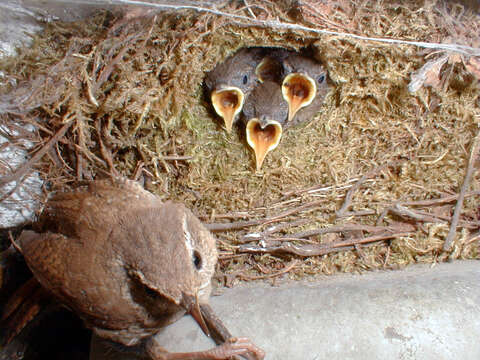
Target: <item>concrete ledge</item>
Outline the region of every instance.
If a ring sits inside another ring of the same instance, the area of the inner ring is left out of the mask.
[[[449,264],[439,264],[433,267],[414,266],[401,271],[367,273],[363,275],[342,275],[322,278],[312,282],[287,282],[278,287],[273,287],[266,284],[249,284],[225,290],[221,296],[212,297],[211,305],[234,336],[248,336],[267,352],[267,359],[427,359],[480,359],[480,261],[466,261]],[[190,317],[185,317],[156,336],[156,340],[170,351],[190,351],[209,348],[213,346]],[[91,359],[133,359],[124,355],[110,353],[108,358],[94,339]]]

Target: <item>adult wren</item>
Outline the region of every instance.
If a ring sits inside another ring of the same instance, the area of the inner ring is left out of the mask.
[[[48,200],[34,231],[23,231],[14,245],[23,255],[38,282],[69,308],[78,314],[87,326],[102,338],[122,345],[133,352],[141,351],[152,359],[225,359],[235,355],[253,355],[253,359],[262,359],[265,354],[246,338],[233,338],[219,346],[210,350],[188,353],[169,353],[151,339],[159,330],[177,320],[186,313],[190,314],[208,335],[208,328],[202,316],[201,306],[207,306],[211,288],[211,279],[217,259],[215,239],[196,217],[182,204],[171,202],[161,202],[159,198],[143,189],[136,183],[125,180],[105,180],[94,182],[74,192],[56,193]]]

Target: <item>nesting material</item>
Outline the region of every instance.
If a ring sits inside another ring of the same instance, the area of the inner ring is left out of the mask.
[[[399,6],[388,1],[336,1],[269,2],[260,1],[249,7],[237,2],[223,4],[222,12],[252,19],[247,20],[188,10],[118,18],[107,12],[77,23],[51,22],[30,48],[20,50],[18,57],[3,59],[0,68],[3,72],[0,106],[18,121],[34,123],[41,138],[36,148],[50,144],[46,153],[30,171],[38,170],[53,188],[69,187],[79,181],[115,173],[143,179],[146,188],[163,198],[181,201],[216,231],[220,256],[218,275],[228,286],[235,279],[249,280],[285,276],[301,277],[312,274],[400,267],[416,262],[436,263],[451,258],[479,258],[478,175],[474,173],[466,191],[451,252],[442,250],[464,176],[480,118],[478,77],[480,72],[478,56],[428,49],[406,44],[384,43],[259,23],[272,20],[314,28],[371,37],[438,43],[460,44],[479,49],[480,15],[461,5],[438,1],[406,2]],[[332,86],[315,120],[286,132],[277,148],[267,156],[260,173],[256,173],[250,150],[238,128],[227,134],[210,104],[203,87],[204,75],[240,48],[257,46],[272,46],[295,50],[307,48],[327,69]],[[60,138],[53,144],[46,142],[56,135]],[[418,85],[409,87],[413,74]],[[437,62],[423,71],[428,61]]]

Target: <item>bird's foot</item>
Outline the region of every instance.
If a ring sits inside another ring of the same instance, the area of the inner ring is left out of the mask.
[[[208,350],[196,352],[182,353],[171,353],[165,352],[165,349],[154,345],[146,350],[152,358],[156,360],[191,360],[200,359],[223,360],[239,356],[246,356],[246,358],[254,360],[262,360],[265,356],[265,352],[254,344],[249,338],[230,338],[223,344]]]

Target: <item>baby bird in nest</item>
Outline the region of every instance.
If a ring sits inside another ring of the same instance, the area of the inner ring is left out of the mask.
[[[246,99],[256,83],[256,77],[255,70],[258,63],[262,60],[264,48],[245,48],[240,50],[235,54],[216,66],[212,71],[208,73],[205,79],[205,83],[210,95],[210,100],[217,114],[223,118],[227,132],[230,133],[234,124],[238,119],[244,105]]]
[[[259,83],[254,89],[247,100],[243,112],[247,143],[251,146],[255,153],[257,171],[259,171],[268,152],[276,148],[280,142],[284,129],[313,119],[314,115],[320,110],[328,89],[326,71],[322,64],[308,57],[299,54],[295,52],[282,49],[272,49],[257,66],[255,71]]]
[[[228,332],[217,320],[208,304],[211,288],[211,279],[217,259],[215,240],[211,234],[193,214],[181,204],[170,202],[161,202],[159,198],[143,189],[136,183],[126,180],[106,180],[92,182],[86,187],[73,192],[57,193],[50,197],[33,231],[23,231],[13,245],[22,253],[36,280],[45,289],[78,315],[90,329],[102,338],[124,346],[126,351],[145,354],[152,359],[226,359],[236,355],[242,355],[249,359],[262,359],[265,353],[246,338],[231,338]],[[221,345],[209,350],[187,353],[170,353],[151,339],[158,331],[182,317],[185,313],[190,314],[197,322],[206,334],[215,333]],[[18,298],[7,304],[3,319],[8,320],[19,305]],[[35,281],[30,281],[28,286],[35,287]]]

